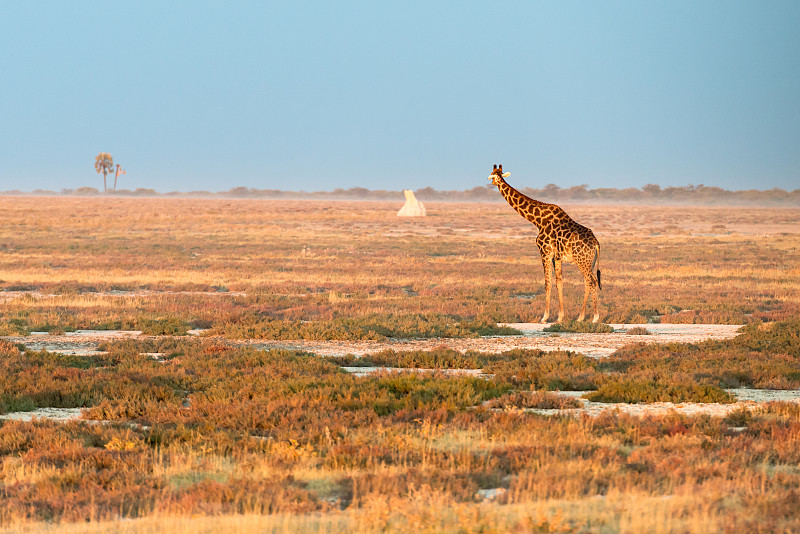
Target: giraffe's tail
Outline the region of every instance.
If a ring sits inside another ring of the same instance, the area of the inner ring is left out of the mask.
[[[594,263],[593,268],[596,267],[597,271],[596,275],[597,279],[598,289],[602,291],[601,278],[601,272],[599,268],[600,254],[599,243],[595,245],[595,259]]]

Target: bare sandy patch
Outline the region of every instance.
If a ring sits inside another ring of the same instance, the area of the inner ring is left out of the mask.
[[[461,375],[485,377],[492,376],[483,374],[481,369],[443,369],[411,368],[383,367],[370,366],[358,367],[342,366],[341,369],[356,376],[367,376],[378,373],[385,372],[390,372],[437,373],[450,376],[457,376]]]
[[[580,415],[584,414],[595,417],[608,410],[636,416],[660,416],[676,413],[687,415],[706,415],[718,417],[726,416],[732,412],[743,408],[754,409],[762,404],[775,401],[794,402],[800,403],[800,390],[772,390],[737,388],[725,390],[738,398],[737,402],[727,404],[713,403],[680,403],[662,402],[633,404],[592,402],[582,398],[586,391],[568,391],[554,392],[555,394],[574,398],[582,403],[583,407],[568,409],[527,409],[523,411],[547,415]]]
[[[100,298],[107,297],[127,297],[131,298],[138,297],[169,295],[212,296],[246,296],[246,292],[240,291],[184,291],[162,290],[135,289],[137,290],[81,291],[77,296],[94,297]],[[56,299],[66,297],[62,294],[48,293],[43,293],[38,290],[0,290],[0,304],[12,301],[19,298],[48,299]]]
[[[511,336],[493,336],[466,339],[462,338],[454,339],[435,338],[431,339],[389,339],[382,341],[245,341],[263,349],[277,348],[308,351],[322,356],[367,355],[387,350],[402,351],[422,350],[427,351],[444,347],[461,352],[471,351],[498,353],[516,349],[528,349],[550,351],[573,351],[592,357],[607,357],[623,346],[636,342],[651,343],[694,343],[710,339],[723,340],[735,337],[741,325],[663,324],[634,325],[630,324],[611,324],[616,332],[607,334],[587,333],[549,333],[543,331],[547,324],[533,323],[504,323],[500,325],[519,329],[523,335]],[[638,326],[645,326],[652,334],[631,336],[624,333],[628,330]]]
[[[47,332],[32,332],[27,336],[0,336],[0,338],[13,343],[25,345],[26,349],[37,351],[43,351],[68,355],[89,356],[107,354],[107,351],[98,350],[99,345],[104,342],[121,339],[165,337],[163,336],[144,336],[141,331],[111,330],[77,330],[60,334],[51,334]],[[197,336],[206,330],[196,329],[186,332],[191,336]]]
[[[24,345],[29,350],[50,352],[70,355],[89,356],[107,353],[98,350],[99,344],[105,341],[137,337],[141,336],[142,331],[102,330],[77,330],[73,332],[67,332],[63,334],[53,335],[46,332],[32,332],[27,336],[5,336],[1,339]]]
[[[735,337],[741,325],[684,324],[650,324],[646,325],[612,324],[616,332],[607,334],[589,333],[555,333],[543,332],[548,324],[532,323],[505,323],[500,325],[519,329],[523,335],[471,338],[389,339],[381,341],[291,340],[237,340],[232,343],[252,346],[266,350],[273,349],[303,350],[322,356],[333,357],[349,355],[362,356],[387,350],[402,351],[430,351],[435,349],[446,348],[460,352],[473,351],[489,353],[498,353],[516,349],[527,349],[549,351],[572,351],[592,357],[607,357],[623,346],[633,343],[695,343],[709,339],[722,340]],[[141,331],[111,331],[79,330],[61,335],[49,335],[44,332],[35,332],[28,336],[4,336],[8,341],[25,345],[29,349],[77,355],[101,354],[96,349],[101,342],[116,339],[143,337]],[[651,334],[631,336],[624,333],[630,328],[645,326]],[[195,330],[188,334],[200,335],[203,330]]]
[[[0,420],[6,420],[23,421],[28,422],[35,418],[39,418],[52,420],[62,422],[78,419],[80,419],[82,408],[40,408],[32,411],[18,412],[13,412],[0,415]]]

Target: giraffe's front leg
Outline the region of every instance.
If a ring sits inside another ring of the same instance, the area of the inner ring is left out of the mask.
[[[562,260],[558,259],[554,259],[553,263],[554,265],[554,271],[557,289],[558,293],[559,305],[559,310],[558,315],[557,322],[562,323],[565,314],[564,311],[563,282],[562,273]]]
[[[546,323],[549,317],[550,304],[551,300],[551,281],[553,273],[553,264],[552,257],[549,257],[543,254],[542,259],[544,271],[545,285],[545,311],[540,323]]]

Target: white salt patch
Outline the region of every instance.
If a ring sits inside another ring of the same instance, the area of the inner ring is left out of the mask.
[[[634,343],[695,343],[711,339],[719,340],[730,339],[736,336],[742,325],[688,324],[609,324],[616,331],[612,333],[577,333],[565,332],[551,333],[543,330],[551,325],[540,323],[499,323],[499,325],[518,329],[523,333],[522,337],[529,341],[528,347],[547,351],[558,350],[577,352],[592,357],[607,357],[623,346]],[[645,327],[651,334],[633,336],[625,334],[626,331],[636,327]]]
[[[644,325],[652,334],[632,336],[623,333],[628,329],[643,325],[619,324],[610,325],[617,331],[609,334],[585,333],[555,333],[543,332],[548,325],[537,323],[507,323],[500,326],[509,326],[521,330],[523,335],[501,336],[490,336],[479,338],[388,339],[383,341],[315,341],[297,340],[287,341],[255,340],[238,340],[264,350],[275,349],[300,350],[314,353],[320,356],[337,357],[348,355],[360,356],[372,354],[386,350],[405,351],[430,351],[444,347],[459,352],[474,351],[494,354],[516,349],[552,351],[570,351],[593,357],[607,357],[625,345],[642,342],[647,343],[669,343],[673,342],[694,343],[709,339],[729,339],[736,336],[739,325],[653,324]],[[95,349],[101,340],[135,337],[141,335],[141,331],[114,331],[80,330],[62,335],[46,335],[46,341],[34,341],[44,338],[46,333],[22,337],[5,337],[8,341],[25,344],[29,349],[80,355],[102,354]],[[201,335],[206,329],[189,330],[189,335]]]
[[[91,349],[51,349],[45,348],[48,352],[59,353],[59,354],[79,356],[94,356],[99,355],[108,354],[108,351],[102,351]]]
[[[655,415],[665,415],[674,412],[686,415],[695,415],[706,414],[712,416],[724,416],[738,409],[745,408],[754,408],[763,403],[773,401],[800,402],[800,390],[765,390],[741,388],[725,390],[737,396],[738,401],[730,404],[710,403],[675,403],[667,402],[645,403],[636,404],[591,402],[581,397],[588,391],[560,391],[551,393],[577,399],[583,406],[579,408],[561,409],[528,409],[524,411],[546,415],[574,415],[585,414],[596,417],[607,410],[638,416]]]
[[[706,336],[716,339],[723,339],[736,336],[742,325],[696,324],[674,324],[668,323],[634,324],[613,323],[609,325],[618,333],[623,333],[631,329],[638,327],[646,328],[654,336],[670,336],[674,335],[697,336]],[[499,326],[507,326],[521,331],[526,336],[549,335],[543,330],[553,324],[535,323],[498,323]],[[558,334],[577,335],[588,335],[564,332]],[[645,338],[649,335],[630,337],[637,340],[640,336]],[[594,335],[610,335],[608,334],[590,334]]]
[[[50,419],[56,421],[65,422],[71,420],[80,419],[82,408],[40,408],[36,410],[24,412],[14,412],[0,415],[0,419],[5,420],[30,421],[34,418]]]
[[[276,349],[301,350],[332,357],[349,355],[362,356],[387,350],[404,351],[420,350],[429,351],[443,347],[464,353],[469,350],[490,353],[498,353],[516,349],[525,349],[549,351],[572,351],[592,357],[607,357],[623,346],[634,343],[670,343],[674,342],[695,343],[709,339],[723,340],[735,337],[741,325],[652,324],[644,325],[620,324],[610,325],[617,331],[613,333],[552,333],[542,331],[549,325],[537,323],[504,323],[499,326],[508,326],[522,331],[522,335],[502,336],[490,336],[479,338],[388,339],[383,341],[310,341],[303,340],[281,341],[262,341],[252,342],[258,347],[266,350]],[[644,326],[650,331],[650,335],[626,335],[624,331],[637,326]]]
[[[341,369],[356,376],[366,376],[380,372],[385,371],[395,371],[400,370],[396,368],[384,367],[355,367],[343,366]]]
[[[64,336],[69,337],[91,337],[106,338],[135,337],[141,335],[141,331],[108,330],[107,330],[76,330],[72,332],[65,332]]]
[[[7,336],[1,337],[13,343],[23,344],[27,349],[35,351],[44,351],[68,355],[87,356],[106,354],[108,352],[96,350],[101,341],[132,338],[142,335],[142,331],[106,330],[77,330],[59,335],[54,335],[46,333],[33,333],[29,336]]]
[[[107,354],[105,351],[97,351],[97,342],[79,341],[57,341],[51,336],[46,339],[31,341],[26,338],[18,338],[6,337],[6,339],[14,343],[21,343],[25,345],[26,349],[34,351],[45,351],[49,352],[69,355],[88,356],[94,355]],[[65,339],[63,336],[55,339]]]
[[[738,388],[734,389],[727,389],[726,391],[736,396],[739,401],[760,403],[776,401],[795,402],[800,401],[800,390],[783,390],[761,389]]]
[[[413,368],[376,367],[358,367],[342,366],[341,369],[356,376],[366,376],[385,371],[392,372],[406,372],[429,373],[441,373],[447,375],[460,375],[483,376],[482,369],[443,369]]]

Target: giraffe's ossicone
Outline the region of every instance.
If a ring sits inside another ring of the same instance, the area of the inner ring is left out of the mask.
[[[576,222],[559,206],[535,200],[521,193],[504,181],[511,173],[503,173],[502,165],[495,165],[489,178],[509,204],[522,216],[538,228],[539,232],[536,242],[540,252],[545,276],[545,312],[540,322],[546,322],[549,317],[551,294],[551,279],[555,277],[559,300],[558,323],[564,320],[564,310],[562,261],[574,262],[583,274],[585,287],[583,303],[578,321],[584,320],[589,296],[591,295],[594,309],[593,323],[599,320],[598,302],[600,289],[602,289],[599,265],[600,246],[592,230]]]

